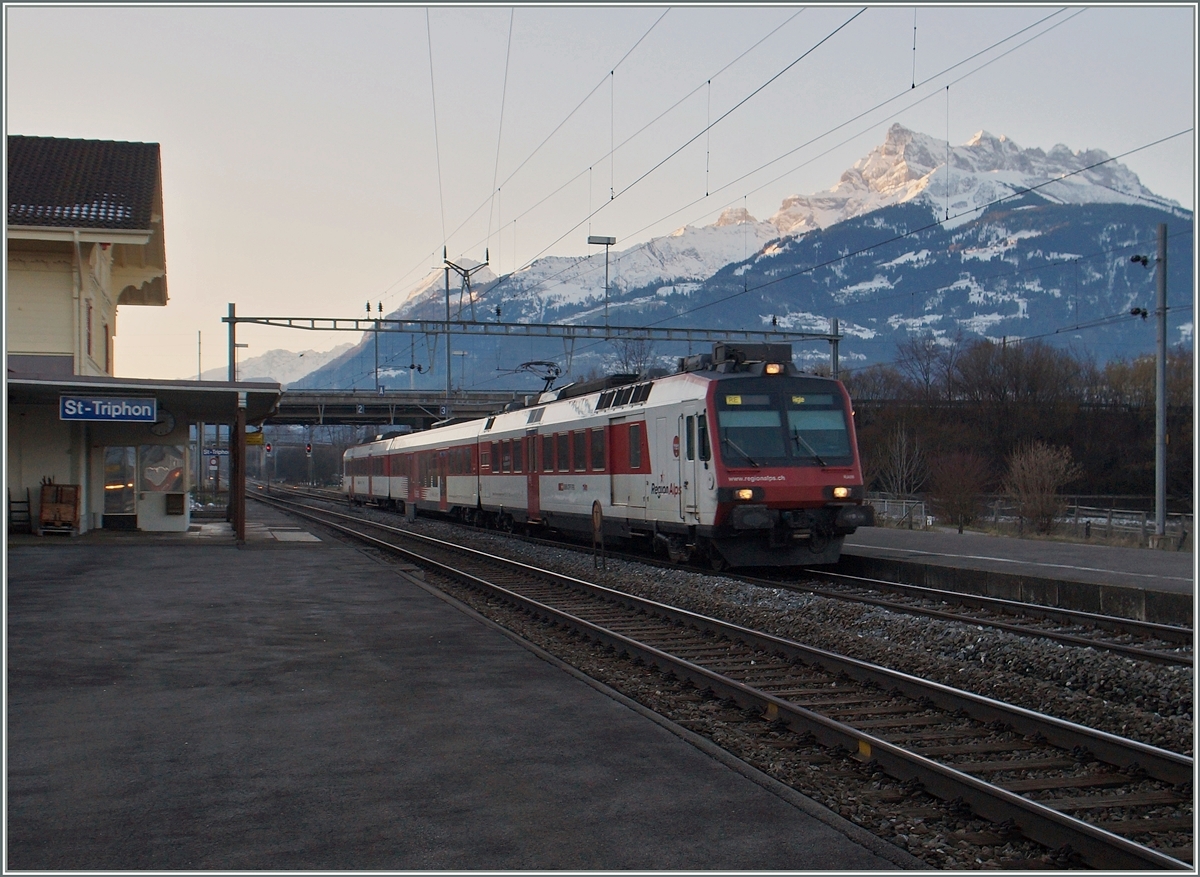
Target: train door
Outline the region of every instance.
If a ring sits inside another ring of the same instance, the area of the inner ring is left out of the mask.
[[[696,512],[696,464],[695,413],[694,409],[678,415],[678,430],[680,441],[680,447],[677,455],[679,463],[679,483],[680,487],[679,504],[680,519],[687,521],[693,520]]]
[[[532,522],[540,522],[541,518],[540,509],[540,477],[539,440],[536,428],[527,431],[525,441],[526,445],[525,462],[527,482],[527,510],[528,520]]]
[[[435,454],[437,470],[436,469],[439,495],[439,510],[443,512],[448,511],[448,461],[449,453],[447,449],[440,449]]]

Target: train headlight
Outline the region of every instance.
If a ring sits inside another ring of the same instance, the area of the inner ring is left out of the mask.
[[[849,487],[843,486],[835,486],[833,489],[833,497],[836,499],[846,499],[850,497],[851,491]]]
[[[742,488],[734,491],[734,496],[736,500],[747,501],[754,499],[754,491],[750,488]]]
[[[764,367],[764,373],[768,375],[778,375],[783,373],[784,369],[782,363],[766,363]]]

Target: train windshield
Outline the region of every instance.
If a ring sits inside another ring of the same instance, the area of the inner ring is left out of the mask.
[[[842,395],[832,383],[801,378],[782,377],[721,381],[716,388],[716,442],[724,464],[730,468],[796,466],[849,466],[853,461]]]

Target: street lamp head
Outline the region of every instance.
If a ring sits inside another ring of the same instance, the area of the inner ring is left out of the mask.
[[[593,235],[589,235],[587,242],[591,245],[598,245],[611,246],[616,244],[616,237]]]
[[[1149,268],[1149,258],[1145,255],[1132,255],[1130,261],[1133,263],[1140,263],[1144,267]]]

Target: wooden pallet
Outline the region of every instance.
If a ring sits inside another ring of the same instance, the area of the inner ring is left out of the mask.
[[[48,533],[67,533],[71,535],[78,535],[80,531],[80,485],[74,485],[42,484],[38,533],[39,537]]]

